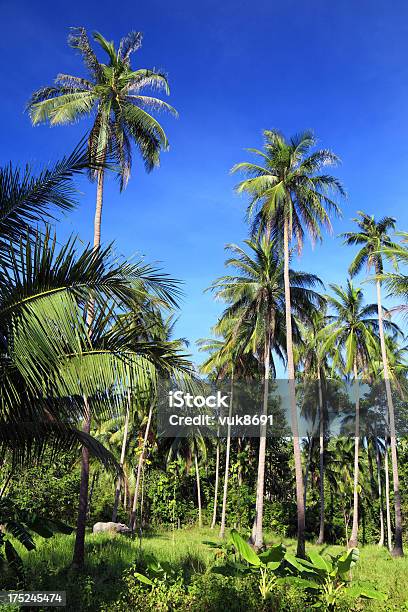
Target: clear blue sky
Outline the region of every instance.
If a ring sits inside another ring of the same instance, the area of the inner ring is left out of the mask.
[[[306,128],[313,129],[321,145],[333,149],[342,159],[342,166],[336,172],[350,194],[343,207],[343,220],[334,222],[334,235],[313,251],[307,246],[300,262],[295,259],[292,266],[315,272],[326,282],[344,282],[352,250],[343,248],[336,234],[351,228],[350,220],[359,208],[373,215],[396,215],[400,229],[407,229],[408,109],[408,5],[401,1],[391,3],[374,0],[330,2],[323,0],[298,0],[241,2],[237,0],[191,2],[155,0],[144,2],[71,1],[45,0],[41,2],[2,0],[2,50],[0,56],[3,90],[1,98],[1,161],[30,161],[39,166],[71,150],[89,126],[87,120],[68,127],[32,127],[23,109],[33,89],[52,82],[58,72],[85,74],[80,58],[65,44],[69,27],[81,25],[116,41],[130,30],[144,31],[144,47],[132,57],[134,67],[161,68],[168,72],[171,88],[170,102],[179,110],[179,120],[162,116],[172,149],[162,156],[161,168],[146,176],[136,153],[129,188],[121,195],[113,178],[107,181],[102,235],[105,242],[115,240],[118,251],[126,255],[144,255],[149,262],[159,261],[166,271],[185,282],[178,332],[192,341],[207,335],[221,308],[202,290],[223,273],[224,243],[243,241],[247,232],[243,217],[246,201],[232,192],[236,180],[227,173],[233,164],[248,157],[243,148],[262,146],[261,130],[275,127],[289,135]],[[58,225],[59,238],[77,232],[85,242],[91,240],[95,186],[83,181],[79,209]],[[366,297],[375,298],[369,288]]]

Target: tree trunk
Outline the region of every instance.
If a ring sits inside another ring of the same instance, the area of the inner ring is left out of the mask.
[[[390,431],[391,447],[391,456],[393,480],[395,515],[395,532],[394,547],[391,554],[396,557],[403,557],[402,527],[402,522],[401,499],[399,488],[399,480],[396,437],[394,408],[388,368],[388,361],[387,357],[384,333],[381,299],[381,285],[378,279],[376,284],[377,292],[377,300],[380,341],[386,391]]]
[[[293,350],[292,325],[291,314],[291,299],[289,269],[289,220],[285,218],[284,225],[284,277],[285,299],[285,317],[286,325],[287,361],[289,392],[293,441],[296,487],[298,539],[297,546],[297,556],[301,558],[305,558],[305,514],[303,490],[303,480],[300,443],[299,438],[296,400],[295,377]]]
[[[318,369],[318,382],[319,404],[320,431],[319,432],[319,475],[320,481],[319,485],[320,495],[320,521],[319,534],[317,542],[318,545],[322,545],[325,540],[325,535],[324,531],[325,527],[325,509],[324,486],[324,422],[323,399],[320,369]]]
[[[359,469],[359,408],[360,400],[359,395],[357,365],[355,361],[354,368],[355,398],[355,442],[354,465],[353,503],[353,519],[351,536],[348,544],[348,548],[357,548],[358,544],[358,529],[359,523],[358,510],[359,500],[358,491]]]
[[[122,470],[124,463],[127,443],[129,420],[130,409],[131,403],[131,398],[130,387],[128,390],[127,405],[125,417],[124,430],[122,442],[121,454],[120,459],[120,467]],[[115,493],[114,504],[112,514],[112,522],[116,522],[121,489],[122,476],[118,476],[117,481]]]
[[[379,514],[380,524],[380,538],[378,544],[379,548],[380,547],[384,546],[384,536],[385,538],[384,529],[384,524],[383,501],[382,487],[381,474],[381,462],[379,445],[378,438],[374,435],[375,453],[376,457],[377,473],[377,481],[379,504],[380,510]]]
[[[313,434],[314,436],[314,426],[313,429],[309,442],[308,447],[308,451],[305,469],[304,478],[304,507],[306,512],[307,502],[307,491],[309,476],[311,461],[311,457],[313,449],[314,441]]]
[[[231,422],[233,403],[233,396],[234,374],[234,369],[232,366],[231,379],[231,389],[229,409],[227,431],[227,442],[226,447],[225,468],[223,494],[222,509],[220,531],[219,536],[222,540],[225,536],[226,522],[226,511],[227,497],[229,474],[229,459],[230,455],[231,433]]]
[[[195,449],[194,457],[195,461],[195,470],[196,474],[197,492],[198,509],[199,523],[199,528],[202,528],[202,513],[201,498],[201,494],[200,479],[197,453],[197,449]]]
[[[73,558],[73,565],[79,567],[83,566],[85,558],[85,533],[88,499],[89,475],[89,449],[82,447],[81,468],[80,493],[76,534]],[[101,229],[101,222],[103,202],[104,168],[98,171],[96,205],[94,223],[94,249],[98,249],[100,245]],[[92,417],[89,402],[84,397],[85,409],[85,415],[83,425],[83,432],[90,433]],[[87,321],[88,330],[92,325],[94,314],[94,305],[92,301],[88,304]]]
[[[388,548],[391,553],[392,550],[392,534],[391,523],[390,500],[390,493],[389,472],[388,449],[389,447],[388,438],[386,435],[385,440],[385,451],[384,460],[385,482],[386,511],[387,535],[387,542]]]
[[[260,426],[260,438],[258,464],[257,486],[256,501],[256,507],[253,542],[255,549],[260,549],[263,545],[263,517],[264,495],[265,466],[266,450],[266,442],[267,426],[266,423]],[[268,409],[270,366],[271,324],[269,312],[266,322],[266,332],[264,352],[264,380],[263,409],[262,414],[267,417]]]
[[[216,524],[217,510],[218,491],[219,481],[219,474],[220,452],[220,441],[219,434],[217,438],[216,453],[216,457],[215,478],[214,501],[213,516],[211,525],[211,529],[214,529]]]
[[[81,464],[80,487],[79,502],[76,534],[74,548],[73,559],[72,563],[74,567],[83,567],[85,558],[85,537],[88,501],[89,471],[89,449],[83,445],[82,449]],[[84,420],[82,429],[86,434],[90,434],[91,418],[89,404],[86,398],[84,398],[85,412]]]
[[[145,450],[147,443],[150,427],[153,409],[153,403],[152,403],[149,410],[148,419],[145,432],[141,454],[140,453],[138,464],[135,489],[129,527],[134,531],[139,492],[140,484],[140,480],[144,457]]]

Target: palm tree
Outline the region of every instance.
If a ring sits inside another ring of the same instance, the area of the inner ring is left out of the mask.
[[[107,63],[101,63],[92,48],[86,30],[82,27],[73,29],[68,39],[69,45],[80,53],[88,73],[88,78],[74,76],[66,74],[58,74],[54,85],[43,87],[34,92],[28,104],[28,109],[33,125],[48,122],[51,126],[76,122],[85,115],[95,117],[88,139],[88,155],[91,166],[90,177],[97,180],[97,190],[94,229],[94,247],[100,245],[105,167],[105,161],[111,159],[117,164],[121,190],[129,181],[132,159],[131,143],[136,144],[148,172],[159,165],[160,151],[168,149],[168,142],[164,130],[155,118],[144,109],[176,112],[170,105],[160,99],[143,93],[145,89],[169,91],[167,76],[155,70],[143,69],[132,70],[131,57],[142,45],[142,33],[132,32],[122,38],[118,50],[99,33],[95,32],[93,38],[107,56]]]
[[[314,313],[309,324],[304,329],[302,335],[303,343],[300,347],[300,358],[303,364],[303,378],[306,382],[306,389],[310,385],[310,381],[317,381],[318,409],[319,435],[319,468],[320,518],[319,535],[317,540],[317,544],[323,544],[325,539],[324,531],[325,529],[325,511],[324,478],[325,428],[326,412],[324,398],[327,394],[327,388],[324,395],[324,389],[328,378],[330,374],[329,365],[329,353],[322,353],[322,346],[324,339],[321,333],[327,322],[326,315],[327,317],[326,309],[322,308]],[[312,383],[309,390],[315,398],[316,389]],[[304,496],[305,500],[304,504],[306,509],[306,474],[305,477],[305,489]]]
[[[302,249],[305,227],[313,241],[321,238],[321,224],[331,228],[329,213],[340,213],[338,206],[330,196],[330,192],[345,194],[338,179],[326,174],[319,174],[323,167],[338,163],[338,157],[329,150],[312,150],[317,142],[311,132],[305,132],[287,141],[277,130],[264,130],[265,143],[264,151],[249,149],[261,159],[259,164],[246,162],[240,163],[233,167],[232,172],[243,171],[248,177],[236,186],[239,193],[244,192],[251,196],[247,214],[249,218],[254,218],[254,230],[265,231],[267,238],[272,235],[283,243],[284,259],[286,339],[287,364],[289,384],[293,437],[295,468],[298,523],[298,556],[305,557],[305,517],[301,455],[297,421],[291,313],[291,297],[289,273],[290,243],[295,238],[299,253]]]
[[[390,426],[394,431],[394,435],[391,435],[391,452],[394,494],[395,516],[395,539],[393,551],[393,556],[403,556],[401,498],[399,488],[399,479],[395,430],[395,416],[389,372],[385,337],[384,332],[381,291],[381,276],[383,272],[383,264],[382,249],[394,249],[398,246],[389,237],[388,232],[395,229],[396,220],[391,217],[384,217],[377,222],[374,217],[358,211],[359,218],[354,219],[360,229],[356,232],[348,232],[344,234],[345,244],[362,246],[350,266],[349,271],[351,276],[355,276],[365,265],[368,273],[372,269],[376,276],[377,302],[380,344]]]
[[[150,300],[150,308],[146,317],[141,313],[130,313],[131,324],[135,326],[135,315],[139,322],[139,337],[146,342],[158,342],[169,347],[169,356],[178,354],[181,358],[179,362],[175,361],[173,367],[157,368],[155,372],[149,389],[144,389],[142,394],[138,398],[138,406],[142,409],[143,417],[142,422],[146,421],[142,442],[139,451],[138,463],[136,473],[136,482],[129,525],[133,532],[135,526],[141,479],[147,448],[154,408],[157,400],[157,389],[158,377],[160,373],[162,378],[168,378],[175,377],[189,379],[192,368],[191,364],[180,352],[189,344],[185,338],[172,339],[176,321],[173,314],[164,319],[159,306],[164,310],[171,308],[171,303],[163,300]],[[177,364],[181,365],[180,369]]]
[[[214,282],[212,288],[216,293],[217,298],[225,300],[229,304],[223,314],[223,318],[235,320],[237,329],[246,330],[246,339],[244,343],[258,358],[263,367],[263,414],[267,414],[270,373],[274,368],[272,350],[283,359],[285,340],[285,320],[283,316],[285,295],[284,262],[280,259],[276,243],[264,237],[259,241],[245,240],[249,253],[237,245],[226,246],[234,255],[225,262],[228,267],[234,268],[238,273],[234,276],[224,276]],[[291,324],[293,315],[304,318],[310,314],[316,306],[322,304],[322,299],[312,288],[322,283],[315,275],[289,270],[289,280],[293,298],[291,314]],[[260,433],[255,521],[253,533],[253,542],[256,548],[263,546],[263,511],[266,443],[266,427],[262,426]],[[298,329],[294,321],[295,333],[298,337]]]
[[[331,323],[322,331],[326,336],[321,352],[333,351],[333,369],[340,365],[346,375],[352,373],[354,381],[355,397],[355,435],[353,524],[349,544],[350,548],[357,547],[358,533],[358,495],[359,443],[360,439],[359,420],[360,416],[359,375],[367,380],[371,377],[370,364],[377,351],[379,342],[378,331],[379,327],[378,319],[372,317],[377,313],[377,304],[364,305],[364,300],[362,290],[353,286],[352,281],[348,280],[345,288],[334,284],[330,286],[335,295],[326,297],[334,313],[327,318]],[[386,327],[394,331],[396,326],[387,320]]]

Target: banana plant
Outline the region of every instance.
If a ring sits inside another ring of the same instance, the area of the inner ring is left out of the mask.
[[[255,572],[258,576],[258,584],[260,593],[263,600],[268,599],[279,580],[276,573],[285,557],[286,548],[282,543],[271,547],[260,553],[256,553],[254,549],[245,541],[235,529],[231,529],[226,551],[234,551],[234,559],[228,558],[225,565],[212,567],[212,573],[219,573],[223,575],[237,575],[241,573],[251,573]]]
[[[356,564],[359,558],[359,550],[354,548],[337,555],[328,555],[324,557],[315,550],[310,550],[308,554],[309,560],[300,559],[289,553],[285,553],[285,560],[291,570],[297,574],[285,578],[285,582],[293,584],[310,592],[316,600],[312,607],[319,608],[328,612],[336,611],[340,599],[344,597],[355,600],[362,598],[386,601],[387,595],[372,588],[369,584],[358,582],[352,584],[351,575],[351,570]]]

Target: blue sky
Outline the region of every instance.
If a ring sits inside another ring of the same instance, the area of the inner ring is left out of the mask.
[[[204,290],[223,270],[225,243],[243,241],[248,231],[244,222],[245,198],[233,194],[236,179],[228,174],[232,164],[249,158],[244,147],[261,147],[263,128],[278,128],[288,135],[307,128],[313,129],[321,146],[333,149],[343,160],[336,172],[349,194],[343,205],[343,219],[334,222],[334,234],[313,250],[307,245],[300,261],[295,259],[292,266],[317,273],[325,282],[344,282],[353,251],[342,247],[336,235],[352,227],[351,219],[359,209],[378,216],[388,214],[397,217],[399,229],[407,229],[408,107],[408,4],[398,1],[393,3],[370,0],[329,3],[323,0],[299,0],[242,2],[235,0],[193,2],[153,0],[144,3],[126,2],[115,4],[104,0],[71,3],[45,0],[40,3],[3,0],[1,69],[3,76],[3,94],[1,98],[1,161],[31,162],[38,167],[71,150],[91,124],[86,121],[68,127],[32,127],[23,108],[33,89],[52,82],[57,73],[85,74],[80,58],[65,43],[70,26],[84,25],[90,31],[97,30],[116,42],[131,29],[144,32],[143,48],[132,57],[134,67],[161,68],[168,73],[171,89],[170,103],[179,110],[179,119],[160,116],[170,141],[170,151],[162,156],[162,167],[147,176],[135,152],[132,177],[126,192],[121,194],[113,177],[107,181],[103,219],[103,241],[116,241],[117,250],[125,255],[144,256],[148,262],[158,262],[168,273],[184,281],[184,295],[177,332],[193,341],[207,335],[221,309]],[[95,186],[83,181],[79,208],[57,227],[60,239],[75,232],[87,243],[92,237]],[[373,291],[367,287],[367,298],[374,299]]]

